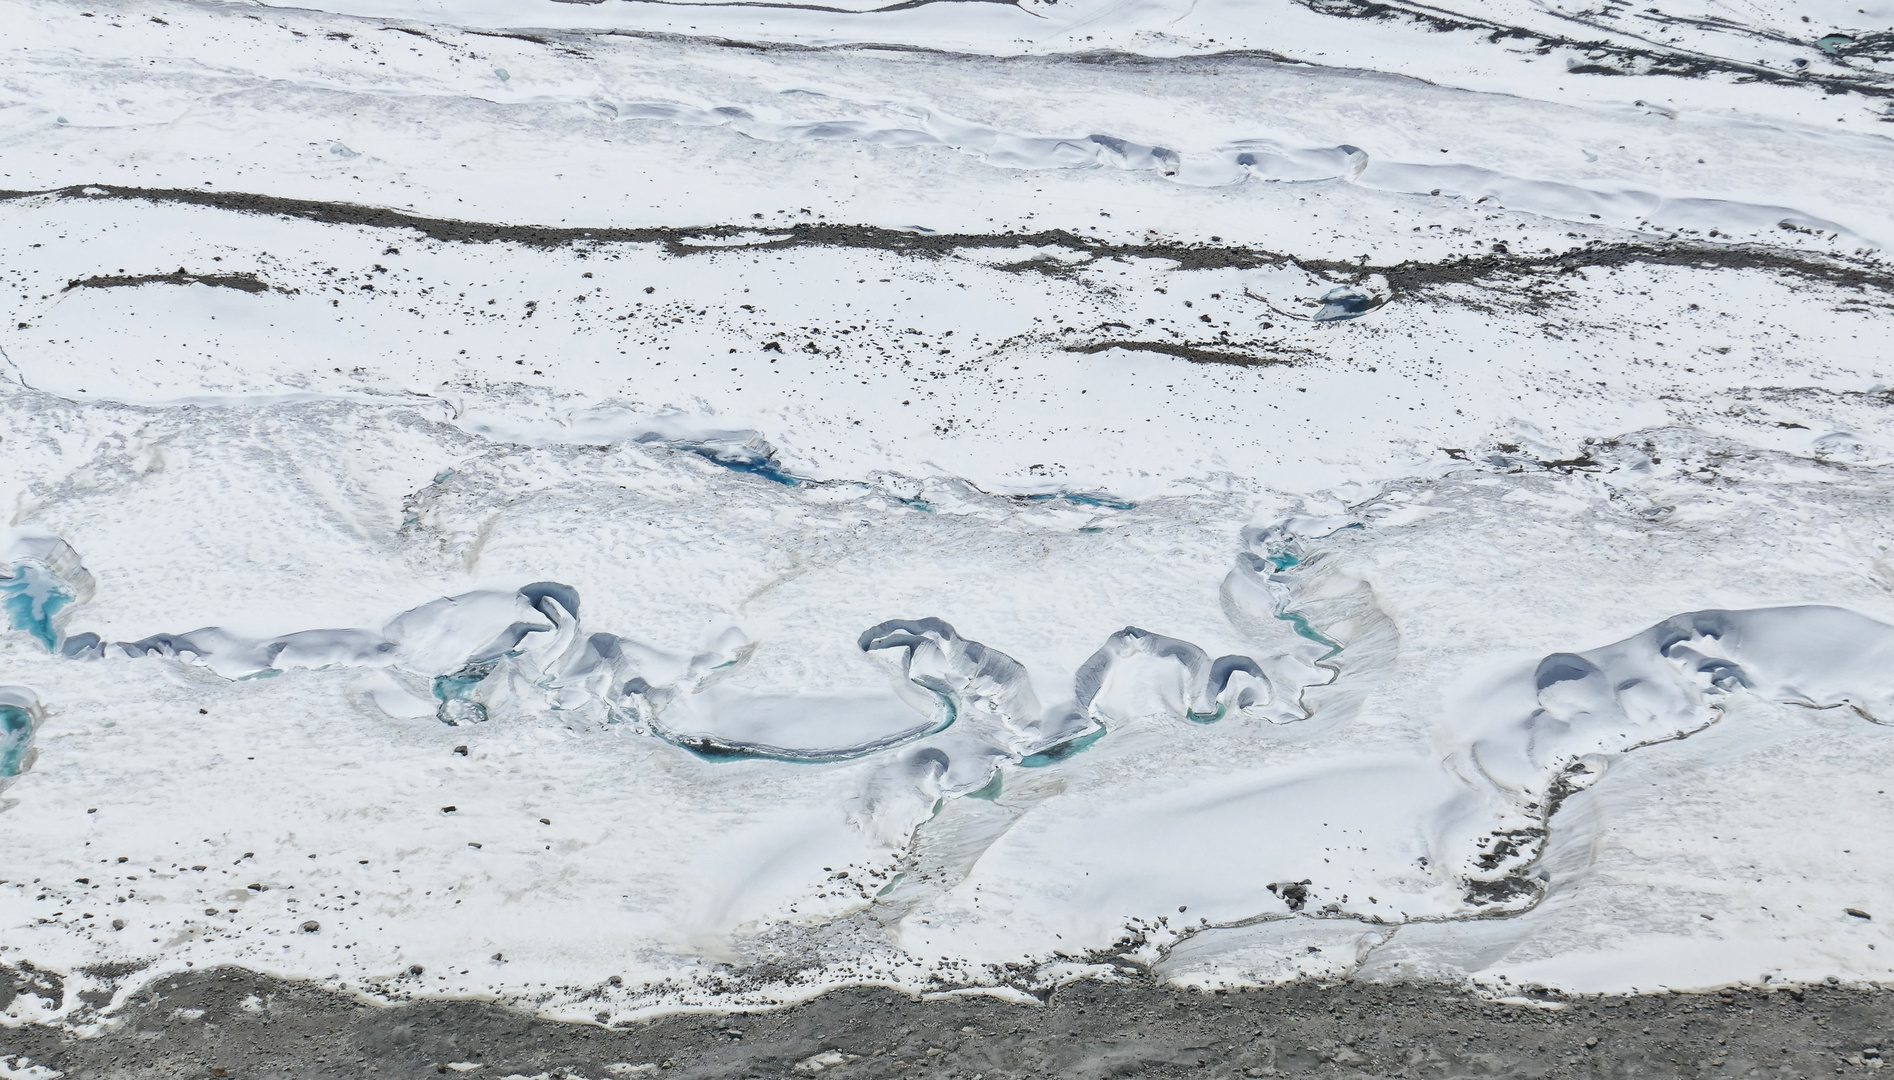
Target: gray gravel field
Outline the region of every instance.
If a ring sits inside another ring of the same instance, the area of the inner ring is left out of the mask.
[[[110,1034],[86,1040],[43,1027],[0,1031],[4,1052],[72,1078],[209,1077],[256,1078],[396,1077],[699,1078],[727,1077],[958,1078],[1185,1076],[1206,1077],[1808,1077],[1865,1073],[1882,1066],[1881,1048],[1894,1041],[1894,991],[1827,986],[1502,1004],[1441,984],[1309,983],[1226,993],[1194,993],[1133,983],[1080,983],[1061,988],[1041,1005],[1017,1005],[977,996],[922,1002],[884,990],[848,990],[769,1013],[673,1016],[614,1028],[541,1020],[512,1009],[474,1002],[434,1001],[375,1007],[321,988],[227,968],[167,978],[149,985],[118,1010]],[[58,978],[29,970],[1,969],[13,978],[0,997],[28,990],[44,997],[64,993]]]

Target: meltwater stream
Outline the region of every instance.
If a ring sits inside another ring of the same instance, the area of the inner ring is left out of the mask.
[[[1830,978],[1894,981],[1888,873],[1870,854],[1894,821],[1885,773],[1894,704],[1894,441],[1887,440],[1888,186],[1886,19],[1869,9],[1465,10],[1320,2],[696,6],[322,0],[314,6],[0,0],[11,106],[0,112],[0,498],[18,542],[0,536],[0,968],[62,973],[63,999],[16,993],[0,1022],[90,1025],[141,981],[229,964],[379,999],[462,996],[610,1026],[661,1010],[771,1008],[843,985],[1040,999],[1076,978],[1149,978],[1202,987],[1352,976],[1594,991]]]
[[[682,655],[582,625],[578,590],[553,581],[441,598],[394,616],[380,629],[311,629],[261,639],[213,627],[116,642],[62,630],[75,597],[90,589],[90,577],[64,543],[38,540],[10,571],[21,602],[7,607],[11,624],[52,652],[76,662],[159,657],[198,666],[232,681],[271,678],[295,670],[366,669],[375,673],[370,698],[393,718],[431,714],[446,725],[481,724],[497,709],[597,718],[660,739],[712,761],[758,759],[822,765],[902,752],[904,771],[937,769],[941,793],[962,796],[989,787],[1002,764],[1043,767],[1066,759],[1103,737],[1112,723],[1171,713],[1201,725],[1235,715],[1286,723],[1305,716],[1297,684],[1277,682],[1250,656],[1211,657],[1189,642],[1130,627],[1112,635],[1075,673],[1071,701],[1045,706],[1037,699],[1024,665],[1002,652],[962,636],[941,619],[889,620],[860,634],[861,652],[897,656],[900,679],[846,693],[734,690],[724,680],[746,660],[750,646],[732,637],[716,652]],[[1132,505],[1096,496],[1059,496],[1077,506],[1128,509]]]

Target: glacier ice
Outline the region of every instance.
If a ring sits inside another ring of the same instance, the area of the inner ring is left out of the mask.
[[[1258,662],[1246,656],[1211,657],[1188,642],[1129,627],[1114,634],[1075,673],[1072,705],[1048,709],[1040,704],[1024,666],[1008,655],[961,636],[941,619],[890,620],[862,632],[857,645],[863,653],[898,652],[903,681],[841,693],[745,690],[718,680],[745,662],[749,648],[733,628],[720,650],[685,656],[581,626],[578,590],[557,582],[538,582],[511,591],[487,590],[440,598],[392,617],[381,630],[315,629],[256,639],[217,626],[109,643],[87,632],[67,639],[61,653],[79,659],[163,657],[202,667],[227,680],[251,680],[298,670],[365,668],[399,672],[424,682],[437,704],[433,714],[447,725],[485,722],[496,701],[574,713],[597,704],[611,723],[623,721],[706,757],[831,762],[870,755],[938,735],[908,760],[936,762],[943,794],[964,795],[988,786],[1000,762],[1048,764],[1103,735],[1107,725],[1154,716],[1178,716],[1200,723],[1253,713],[1281,721],[1297,717],[1265,713],[1277,693]],[[413,695],[384,675],[369,696],[394,718],[411,715]],[[69,576],[91,580],[68,545],[52,540]],[[52,648],[48,620],[20,627]],[[70,598],[57,582],[46,595]],[[1080,505],[1103,506],[1106,500],[1087,497]],[[37,568],[35,581],[56,581]]]
[[[439,595],[367,626],[257,633],[226,625],[117,640],[87,630],[111,603],[70,544],[42,539],[16,545],[16,558],[72,596],[50,654],[28,629],[15,632],[52,666],[36,678],[73,689],[61,672],[152,686],[154,658],[243,686],[277,686],[341,706],[342,685],[301,681],[337,675],[391,732],[410,720],[477,742],[559,730],[612,759],[627,736],[701,763],[700,792],[756,782],[758,768],[804,769],[835,819],[809,818],[802,840],[883,875],[861,902],[882,913],[902,948],[1019,962],[1068,939],[1106,947],[1129,931],[1128,955],[1153,964],[1183,948],[1196,978],[1226,935],[1259,919],[1342,919],[1388,926],[1538,912],[1562,885],[1547,858],[1563,827],[1558,808],[1614,772],[1613,759],[1699,734],[1721,714],[1750,699],[1879,719],[1887,713],[1890,624],[1836,604],[1704,610],[1668,618],[1612,646],[1547,649],[1467,699],[1419,707],[1406,741],[1335,744],[1354,716],[1376,716],[1402,700],[1412,651],[1409,591],[1363,555],[1480,514],[1548,513],[1601,484],[1587,469],[1526,468],[1502,451],[1488,463],[1351,504],[1309,505],[1228,532],[1198,561],[1194,588],[1215,626],[1190,616],[1188,638],[1131,626],[1071,634],[1061,661],[1016,627],[1001,650],[938,616],[883,620],[830,646],[775,628],[782,615],[754,607],[751,631],[729,621],[689,646],[592,629],[600,605],[552,581]],[[894,588],[917,547],[906,532],[860,527],[863,506],[945,542],[1011,522],[1043,543],[1101,544],[1082,524],[1104,509],[1121,530],[1170,509],[1145,502],[992,497],[935,487],[939,513],[918,515],[863,484],[758,484],[737,472],[705,469],[635,434],[621,437],[645,455],[551,489],[574,494],[656,469],[658,493],[685,484],[717,491],[722,513],[752,504],[817,522],[855,522],[841,566]],[[1697,483],[1699,450],[1651,442],[1646,450],[1595,451],[1621,502],[1675,499],[1661,485]],[[726,902],[744,918],[715,930],[740,942],[771,923],[763,893],[739,892]],[[1090,877],[1061,915],[1025,914],[1040,889]],[[539,528],[585,537],[597,524],[583,514],[564,524],[531,502],[521,508]],[[27,696],[9,735],[13,761],[46,714]],[[965,903],[971,894],[1016,905],[1005,933]],[[1222,781],[1190,776],[1200,755],[1236,755]],[[466,464],[429,490],[480,481],[480,465]],[[964,610],[959,594],[924,576],[943,610]],[[1117,839],[1107,859],[1082,840],[1102,826]],[[602,456],[555,440],[531,454]],[[63,738],[45,760],[63,763],[79,747]],[[1396,561],[1420,567],[1448,543]],[[1331,852],[1345,834],[1354,853],[1344,866]],[[637,576],[645,606],[666,594]],[[1200,916],[1162,921],[1179,903]],[[1640,528],[1676,528],[1639,513]]]
[[[8,35],[0,343],[0,767],[10,877],[47,887],[0,891],[0,939],[34,965],[260,966],[368,995],[475,995],[596,1023],[676,1008],[764,1008],[843,984],[1035,994],[1084,973],[1221,987],[1292,978],[1441,978],[1599,992],[1818,979],[1894,980],[1878,924],[1836,914],[1894,889],[1869,852],[1894,821],[1885,793],[1894,597],[1885,323],[1893,294],[1883,16],[1849,7],[1637,10],[1326,3],[594,5],[324,0],[313,7],[4,0]],[[75,879],[120,885],[122,933],[77,918]],[[196,866],[235,895],[218,917],[162,880]],[[279,931],[341,894],[320,920],[354,947]]]
[[[1470,737],[1465,751],[1470,769],[1499,789],[1536,808],[1551,808],[1565,791],[1591,784],[1608,756],[1694,735],[1720,719],[1735,698],[1753,698],[1816,710],[1846,709],[1870,723],[1884,724],[1894,700],[1894,627],[1842,607],[1808,605],[1733,611],[1707,610],[1674,616],[1627,640],[1582,653],[1554,653],[1541,660],[1515,690],[1497,692],[1484,716],[1472,712],[1460,722]],[[1529,694],[1533,708],[1518,708]]]

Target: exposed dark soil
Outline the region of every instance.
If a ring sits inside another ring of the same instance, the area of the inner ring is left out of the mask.
[[[1133,983],[1079,983],[1060,989],[1043,1004],[1018,1005],[977,997],[922,1002],[884,990],[843,990],[803,1005],[762,1014],[673,1016],[615,1028],[541,1020],[498,1005],[446,1001],[375,1007],[311,985],[279,981],[235,968],[170,977],[150,985],[118,1011],[115,1031],[88,1041],[42,1027],[0,1032],[4,1050],[75,1078],[465,1076],[710,1078],[714,1077],[963,1078],[1159,1076],[1480,1077],[1798,1077],[1863,1072],[1880,1064],[1880,1049],[1894,1033],[1894,991],[1824,986],[1622,998],[1547,999],[1560,1008],[1492,1002],[1444,985],[1313,983],[1226,993],[1193,993]],[[4,971],[45,995],[57,979],[39,973]]]
[[[181,268],[173,273],[133,275],[102,275],[69,281],[64,289],[134,287],[150,284],[200,284],[213,287],[229,288],[250,293],[268,292],[270,286],[254,275],[246,273],[226,274],[192,274]]]
[[[32,198],[129,200],[197,206],[349,226],[405,230],[447,243],[506,243],[543,248],[624,243],[653,243],[677,257],[728,253],[730,240],[748,240],[743,251],[826,247],[880,250],[917,257],[941,258],[963,248],[1063,248],[1099,259],[1164,259],[1184,269],[1245,269],[1290,265],[1337,280],[1358,280],[1374,272],[1385,277],[1394,296],[1463,284],[1521,284],[1591,268],[1608,269],[1637,265],[1769,272],[1883,297],[1894,293],[1894,272],[1876,261],[1759,245],[1690,240],[1660,240],[1617,243],[1591,242],[1563,252],[1514,253],[1497,244],[1488,254],[1384,265],[1306,258],[1234,245],[1170,242],[1118,243],[1057,228],[1026,233],[963,234],[931,233],[837,223],[804,223],[784,227],[719,224],[690,227],[566,227],[429,218],[386,207],[246,193],[91,184],[41,190],[0,190],[0,203]],[[997,264],[996,269],[1053,276],[1075,275],[1079,267],[1054,260],[1023,256],[1020,262]],[[77,284],[114,285],[173,280],[176,275],[147,275],[135,279],[95,278]]]
[[[1280,355],[1258,354],[1271,347],[1261,342],[1237,343],[1214,342],[1203,345],[1174,342],[1126,340],[1109,340],[1090,344],[1066,346],[1063,351],[1082,354],[1095,354],[1115,349],[1147,352],[1170,356],[1198,363],[1252,367],[1261,366],[1293,366],[1298,360]],[[1237,347],[1246,347],[1259,352],[1238,352]]]
[[[1584,56],[1583,62],[1567,62],[1566,71],[1573,75],[1628,76],[1660,76],[1703,79],[1721,77],[1737,83],[1758,82],[1785,86],[1806,85],[1820,88],[1829,95],[1853,93],[1877,99],[1894,95],[1886,77],[1870,67],[1851,71],[1782,70],[1725,56],[1663,47],[1654,39],[1592,20],[1600,11],[1548,11],[1572,24],[1577,33],[1605,34],[1607,38],[1555,36],[1413,0],[1294,0],[1298,4],[1323,15],[1340,18],[1405,23],[1438,32],[1475,31],[1489,42],[1544,56],[1562,51]],[[1819,56],[1881,58],[1890,46],[1886,33],[1865,33],[1844,37],[1845,44],[1824,49],[1812,39],[1801,40],[1727,20],[1668,16],[1654,9],[1646,9],[1647,26],[1675,25],[1715,29],[1732,35],[1732,43],[1745,37],[1805,49],[1812,59]],[[1610,36],[1645,40],[1642,46],[1611,42]]]

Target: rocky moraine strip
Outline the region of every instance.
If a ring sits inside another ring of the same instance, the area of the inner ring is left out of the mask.
[[[89,1039],[39,1026],[6,1032],[13,1068],[43,1067],[75,1080],[192,1076],[244,1078],[392,1077],[705,1078],[835,1076],[837,1080],[935,1077],[980,1078],[1163,1076],[1222,1077],[1806,1077],[1868,1073],[1894,1032],[1894,994],[1885,989],[1819,985],[1625,997],[1489,999],[1443,984],[1298,983],[1268,988],[1205,993],[1132,982],[1081,982],[1059,988],[1039,1004],[1012,1004],[979,995],[922,1001],[881,989],[846,989],[794,1007],[763,1013],[678,1015],[613,1027],[545,1020],[489,1003],[438,1000],[376,1006],[323,988],[226,968],[168,977],[146,986],[111,1014],[105,1035]],[[1,994],[62,995],[59,979],[41,972],[5,970],[12,983]]]

